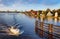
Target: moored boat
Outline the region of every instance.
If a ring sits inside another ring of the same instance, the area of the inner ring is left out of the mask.
[[[0,25],[0,35],[6,35],[4,36],[9,35],[17,36],[21,35],[24,31],[22,31],[18,28],[14,26],[12,26]]]

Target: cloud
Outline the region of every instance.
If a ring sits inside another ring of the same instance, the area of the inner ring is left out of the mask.
[[[5,6],[2,4],[0,4],[0,7]]]
[[[50,5],[55,5],[60,3],[60,0],[0,0],[1,2],[0,3],[4,4],[6,6],[12,6],[14,4],[18,4],[16,3],[23,4],[29,4],[27,5],[32,4],[30,5],[35,4],[40,4],[49,6]]]
[[[2,0],[0,0],[1,3]]]
[[[2,0],[0,0],[0,7],[4,7],[4,4],[2,2],[1,4]]]
[[[0,4],[1,2],[3,0],[0,0]]]
[[[1,2],[0,3],[5,5],[6,6],[10,6],[16,2],[18,0],[1,0]]]
[[[60,0],[22,0],[20,1],[24,4],[40,4],[50,6],[48,5],[53,5],[60,4]]]
[[[47,5],[53,5],[60,4],[60,0],[43,0],[42,4]]]
[[[54,7],[54,9],[56,5],[60,5],[60,0],[0,0],[0,11],[2,8],[2,10],[6,9],[4,10],[12,9],[16,10],[14,9],[23,9],[21,10],[28,9],[41,9],[43,7],[44,8],[48,8],[46,7],[50,8]],[[52,5],[53,5],[53,6],[52,7]]]

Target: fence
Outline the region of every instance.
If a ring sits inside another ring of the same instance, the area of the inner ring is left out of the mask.
[[[42,35],[43,37],[44,33],[43,35],[44,32],[48,34],[48,36],[52,39],[52,37],[57,38],[59,39],[60,37],[60,26],[55,25],[42,22],[40,22],[36,21],[35,24],[35,30],[37,33],[40,29],[40,33],[39,31],[40,35]]]

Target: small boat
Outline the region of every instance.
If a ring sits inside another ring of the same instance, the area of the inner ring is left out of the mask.
[[[24,31],[20,30],[21,29],[14,27],[16,26],[10,26],[0,25],[0,35],[10,35],[17,36],[21,35]]]

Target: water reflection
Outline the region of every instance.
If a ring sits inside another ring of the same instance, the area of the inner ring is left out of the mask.
[[[59,35],[60,31],[60,19],[57,18],[59,17],[53,17],[51,16],[47,17],[37,16],[39,15],[35,16],[37,17],[33,16],[36,20],[35,21],[35,30],[36,34],[37,34],[44,39],[46,38],[47,39],[59,39],[60,37],[60,33]],[[30,18],[32,16],[31,14]]]
[[[40,18],[41,20],[42,23],[44,20],[44,18],[43,17]]]
[[[59,25],[60,26],[60,19],[58,19],[59,17],[45,16],[44,18],[43,16],[38,16],[39,15],[35,16],[35,15],[33,15],[31,13],[29,13],[30,14],[26,13],[25,15],[26,15],[32,18],[32,17],[36,19],[40,19],[40,21],[44,21],[44,23],[49,23],[49,24]],[[27,14],[28,14],[28,15]]]
[[[44,23],[44,19],[42,17],[39,19],[35,21],[35,31],[37,35],[39,35],[42,39],[59,39],[60,37],[57,35],[57,37],[55,37],[55,34],[58,34],[58,32],[57,33],[55,33],[56,31],[53,30],[59,30],[59,29],[54,29],[59,26],[58,26],[55,27],[52,21],[53,21],[53,18],[47,18],[47,19],[49,23]],[[57,18],[54,18],[54,22],[57,23]],[[40,21],[40,22],[39,21]],[[52,23],[51,22],[52,22]],[[60,32],[60,31],[59,32]],[[55,34],[54,33],[55,33]],[[59,38],[58,37],[59,37]]]
[[[0,22],[1,20],[0,24],[11,25],[16,26],[14,25],[18,24],[20,25],[16,25],[21,27],[19,28],[22,32],[23,31],[25,32],[23,34],[16,37],[14,36],[9,37],[11,36],[1,36],[0,34],[0,38],[5,39],[41,39],[35,34],[34,29],[34,27],[35,19],[33,19],[29,17],[24,14],[17,13],[11,14],[12,13],[7,14],[9,13],[5,13],[1,15],[0,14],[0,19],[1,17]],[[21,24],[23,27],[20,26]],[[29,30],[30,29],[32,30]]]
[[[24,35],[21,36],[21,37],[18,37],[22,39],[24,38],[25,39],[25,38],[28,38],[28,39],[32,37],[32,38],[37,38],[37,39],[40,39],[39,37],[41,37],[42,39],[54,39],[55,38],[56,39],[57,38],[57,39],[60,39],[59,38],[52,35],[56,35],[57,36],[57,34],[59,34],[58,36],[60,36],[60,22],[56,19],[51,17],[47,17],[46,19],[45,17],[33,16],[31,14],[29,15],[29,14],[21,14],[19,13],[19,14],[16,14],[14,13],[14,14],[2,14],[2,15],[0,15],[0,22],[1,24],[7,24],[7,25],[15,25],[15,24],[19,23],[19,24],[22,24],[23,25],[23,28],[25,32],[24,32]],[[31,17],[34,19],[31,19]],[[34,26],[34,24],[36,25]],[[31,29],[30,31],[29,29]],[[55,24],[56,21],[56,24]],[[35,32],[34,32],[35,29]],[[36,34],[35,33],[36,32]],[[36,34],[38,34],[36,35]],[[38,35],[40,35],[38,36]],[[58,25],[59,25],[59,26]],[[15,38],[15,37],[14,38]],[[22,38],[21,37],[22,37]],[[25,37],[25,38],[24,37]]]
[[[47,22],[50,24],[54,23],[53,22],[52,23],[53,19],[52,17],[47,17]]]
[[[37,34],[43,39],[53,39],[53,34],[48,33],[50,34],[47,33],[49,32],[45,33],[43,27],[43,22],[41,23],[39,29],[38,26],[37,28],[38,24],[35,25],[35,30],[36,34]],[[37,20],[36,23],[38,22]]]
[[[7,14],[3,13],[2,16],[0,13],[0,18],[1,18],[0,20],[0,24],[3,24],[12,25],[16,23],[16,17],[15,19],[16,16],[12,14],[10,15],[11,14]]]
[[[58,22],[57,18],[54,18],[54,24],[57,24],[57,20]]]

